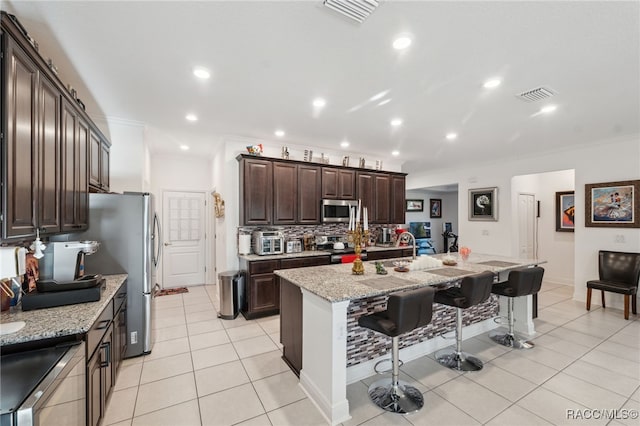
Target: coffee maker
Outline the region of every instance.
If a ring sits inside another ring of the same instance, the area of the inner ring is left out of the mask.
[[[95,253],[99,247],[98,241],[66,241],[64,242],[50,242],[44,252],[44,257],[40,263],[40,280],[52,280],[61,283],[73,282],[84,275],[84,260],[85,256]]]

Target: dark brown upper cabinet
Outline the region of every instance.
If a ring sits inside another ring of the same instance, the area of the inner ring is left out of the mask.
[[[406,185],[404,176],[395,176],[391,176],[391,200],[390,205],[391,209],[390,214],[390,224],[404,224],[406,219],[405,213],[406,205],[405,206],[406,198]]]
[[[370,223],[379,224],[405,224],[405,176],[385,173],[363,172],[358,172],[357,177],[357,198],[362,200],[362,205],[367,207],[369,212],[369,219]]]
[[[100,137],[98,133],[92,129],[90,133],[89,156],[89,187],[91,192],[109,192],[109,172],[110,146],[107,140]]]
[[[62,232],[69,232],[87,229],[88,225],[87,219],[88,201],[88,161],[89,127],[85,120],[80,117],[75,106],[64,100],[62,110]]]
[[[297,201],[298,187],[298,179],[297,175],[298,167],[296,164],[277,162],[273,162],[273,224],[280,225],[295,224],[297,220],[297,215],[298,205]]]
[[[269,160],[263,160],[255,158],[243,158],[240,162],[240,221],[240,225],[270,225],[272,219],[273,201],[273,162]]]
[[[297,176],[298,180],[298,192],[297,201],[298,205],[297,224],[319,224],[321,219],[320,201],[321,199],[321,169],[319,166],[305,165],[300,164],[298,168]]]
[[[322,194],[321,198],[328,199],[342,199],[353,200],[356,196],[356,187],[355,183],[356,179],[356,173],[354,170],[334,168],[322,167]]]

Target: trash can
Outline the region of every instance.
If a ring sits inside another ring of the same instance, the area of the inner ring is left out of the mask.
[[[219,273],[218,275],[219,283],[219,290],[220,310],[218,314],[219,318],[228,320],[236,318],[241,308],[244,301],[244,271],[239,271],[233,270]]]

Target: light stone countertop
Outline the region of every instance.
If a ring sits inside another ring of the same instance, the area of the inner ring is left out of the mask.
[[[275,274],[308,291],[332,303],[348,300],[353,300],[387,294],[395,291],[412,289],[428,285],[435,286],[456,282],[465,276],[485,271],[497,273],[513,269],[546,263],[546,261],[537,259],[520,259],[495,255],[471,254],[466,262],[461,261],[459,254],[455,253],[451,255],[458,261],[457,265],[451,267],[445,266],[435,269],[452,268],[470,272],[451,277],[432,273],[428,270],[405,272],[396,272],[392,266],[385,267],[389,275],[378,275],[373,261],[364,262],[365,275],[355,275],[351,273],[352,264],[339,264],[282,270],[276,270]],[[392,277],[396,284],[399,280],[406,281],[405,285],[395,285],[391,288],[381,289],[365,284],[369,280],[380,280],[375,283],[384,283],[384,278]],[[498,261],[514,263],[516,265],[504,266],[490,266],[477,263],[487,261]],[[441,260],[446,254],[432,255]],[[381,262],[392,262],[393,259]]]
[[[297,253],[290,253],[275,255],[258,255],[254,254],[244,255],[238,255],[239,258],[248,261],[271,260],[286,259],[319,256],[330,256],[330,252],[319,250],[313,251],[304,251]],[[365,249],[369,252],[394,250],[411,249],[413,246],[404,246],[398,247],[392,246],[388,247],[378,246],[370,246]]]
[[[106,287],[99,301],[42,309],[23,311],[19,308],[13,307],[0,315],[0,324],[23,320],[26,324],[20,331],[10,334],[0,335],[0,346],[10,345],[44,339],[82,334],[86,333],[91,327],[127,278],[126,274],[119,275],[105,275]]]

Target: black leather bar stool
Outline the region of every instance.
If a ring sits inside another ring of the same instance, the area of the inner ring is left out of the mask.
[[[544,269],[540,267],[532,267],[510,271],[507,281],[501,282],[493,285],[492,289],[492,293],[509,298],[507,302],[508,306],[507,312],[508,320],[508,333],[502,333],[495,330],[489,333],[489,337],[496,342],[502,345],[518,349],[529,349],[535,346],[533,342],[527,341],[514,334],[514,299],[517,297],[526,296],[538,293],[540,290],[544,273]]]
[[[456,324],[456,345],[455,349],[445,349],[437,352],[435,356],[437,361],[441,364],[449,368],[460,371],[477,371],[482,369],[483,365],[482,361],[475,357],[462,351],[462,323],[463,309],[482,303],[490,297],[494,279],[494,275],[491,271],[486,271],[481,273],[469,276],[463,278],[459,287],[453,287],[443,290],[437,291],[434,297],[434,302],[458,308],[457,309]]]
[[[373,403],[387,411],[403,414],[414,412],[420,410],[424,403],[423,395],[419,390],[405,382],[398,380],[399,372],[399,336],[420,327],[426,326],[431,322],[435,289],[428,287],[390,294],[386,310],[360,317],[357,323],[362,327],[368,328],[392,338],[392,377],[379,380],[372,384],[367,391]]]

